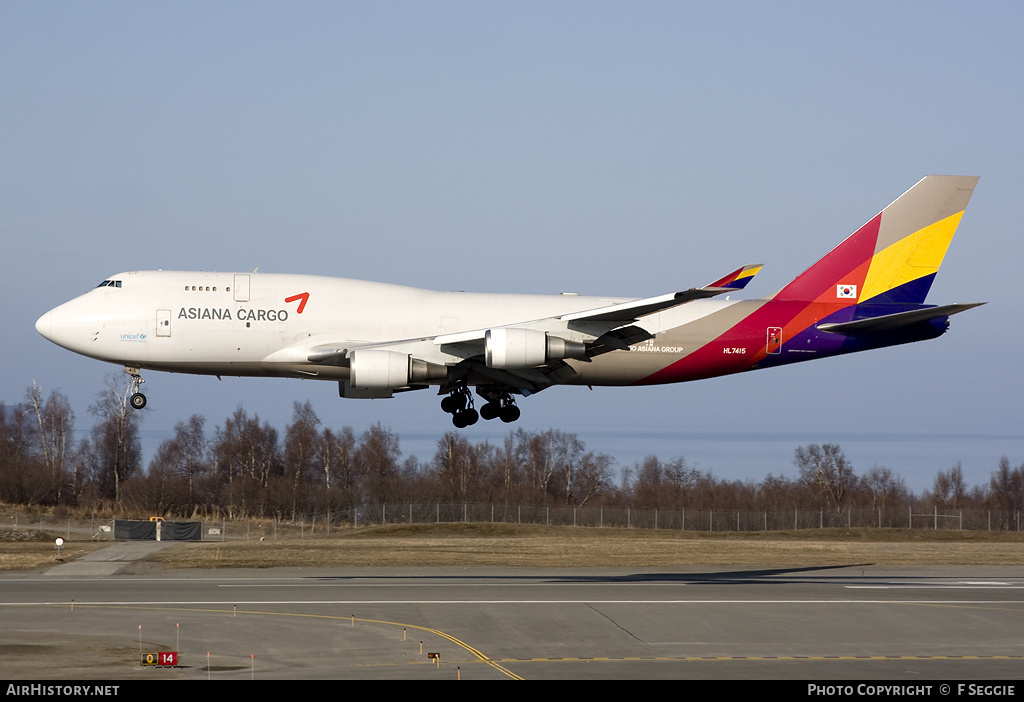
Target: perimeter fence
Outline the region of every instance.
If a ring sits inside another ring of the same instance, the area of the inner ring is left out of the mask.
[[[444,523],[506,523],[557,526],[606,527],[722,532],[743,532],[844,527],[849,528],[896,528],[992,531],[1020,531],[1024,525],[1021,510],[956,510],[915,507],[880,509],[869,508],[836,510],[810,509],[763,511],[680,509],[650,509],[499,504],[491,503],[390,503],[355,507],[318,515],[322,527]]]
[[[814,509],[773,510],[641,509],[622,507],[585,507],[483,503],[396,503],[363,505],[304,515],[276,515],[263,518],[208,518],[201,520],[203,540],[286,538],[328,534],[342,529],[380,525],[479,523],[621,528],[711,532],[754,532],[835,528],[881,528],[1020,532],[1024,527],[1024,514],[1021,510],[945,509],[934,506],[908,506],[880,509],[864,508],[836,510]],[[6,525],[11,533],[46,533],[61,537],[106,540],[115,540],[115,518],[97,516],[78,519],[25,510],[0,511],[0,526]]]

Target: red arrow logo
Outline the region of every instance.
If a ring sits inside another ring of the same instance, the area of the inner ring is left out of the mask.
[[[310,294],[307,292],[302,293],[285,298],[285,303],[290,303],[299,300],[300,302],[297,311],[298,315],[302,313],[307,302],[308,302]]]

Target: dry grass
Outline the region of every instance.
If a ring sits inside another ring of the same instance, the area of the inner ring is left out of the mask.
[[[437,525],[383,526],[344,530],[328,536],[177,544],[152,554],[146,559],[174,569],[200,568],[480,566],[579,567],[714,565],[766,566],[836,566],[856,564],[897,565],[1024,565],[1024,533],[871,529],[847,529],[746,533],[673,532],[661,530],[557,527],[497,524],[441,524]],[[0,570],[29,570],[57,563],[52,536],[43,532],[33,535],[34,540],[17,539],[0,529]],[[65,562],[106,546],[110,542],[68,541],[62,554]]]
[[[712,534],[629,529],[611,529],[475,524],[370,527],[352,530],[325,537],[271,541],[247,541],[180,544],[153,554],[149,559],[173,568],[397,566],[485,566],[578,567],[708,565],[814,565],[899,564],[1024,565],[1024,535],[1010,533],[879,530],[816,530],[755,534]]]
[[[54,543],[52,539],[45,542],[41,541],[21,542],[0,542],[0,571],[27,570],[55,565],[61,562],[69,562],[108,545],[110,543],[96,542],[72,542],[66,543],[60,554],[60,561]]]

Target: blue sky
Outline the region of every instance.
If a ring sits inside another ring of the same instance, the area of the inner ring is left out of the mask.
[[[969,483],[985,483],[1002,455],[1024,462],[1019,361],[1022,307],[1014,282],[1024,253],[1017,208],[1024,180],[1021,117],[1024,112],[1024,7],[1017,3],[770,3],[178,2],[8,2],[0,4],[0,262],[4,328],[0,400],[18,402],[33,381],[71,396],[80,430],[92,425],[87,409],[113,366],[74,356],[34,333],[38,315],[123,270],[156,268],[316,273],[469,291],[603,294],[642,297],[700,285],[746,262],[767,264],[746,293],[753,298],[773,293],[927,173],[979,175],[980,182],[928,300],[990,303],[956,317],[940,340],[734,377],[646,389],[557,389],[523,401],[523,429],[567,429],[628,465],[648,453],[684,457],[720,477],[759,479],[769,472],[793,475],[792,450],[801,443],[839,441],[859,472],[886,464],[919,490],[930,486],[935,473],[961,460]],[[147,452],[192,412],[203,413],[211,430],[240,404],[283,429],[296,401],[311,400],[324,425],[362,430],[379,420],[404,437],[403,450],[427,457],[450,424],[430,392],[374,402],[342,401],[331,383],[148,374]],[[478,424],[467,435],[500,440],[509,427]]]

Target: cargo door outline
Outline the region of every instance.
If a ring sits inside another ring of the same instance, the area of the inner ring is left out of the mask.
[[[247,274],[235,274],[234,279],[233,299],[237,302],[248,302],[250,298],[250,276]]]
[[[156,337],[171,337],[171,310],[167,309],[158,309],[156,312]]]

